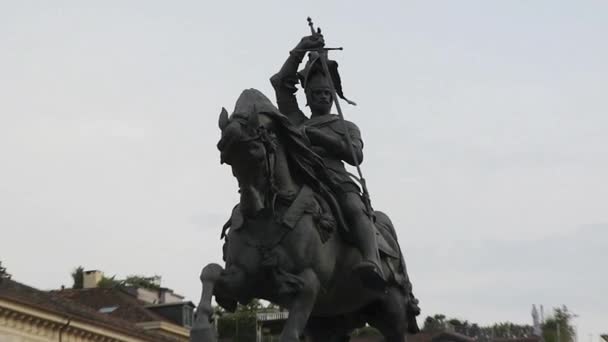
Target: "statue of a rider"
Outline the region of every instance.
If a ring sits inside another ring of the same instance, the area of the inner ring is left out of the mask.
[[[382,289],[385,283],[380,264],[375,231],[372,221],[372,214],[370,208],[366,206],[359,187],[346,170],[343,162],[355,165],[363,160],[363,143],[359,129],[354,123],[347,121],[342,122],[339,116],[331,113],[334,91],[344,99],[337,70],[337,62],[324,60],[329,67],[323,68],[320,54],[315,51],[309,52],[309,59],[304,68],[298,72],[298,68],[308,51],[324,47],[323,37],[319,32],[303,38],[291,52],[279,72],[270,78],[276,94],[277,104],[280,112],[288,117],[293,124],[299,126],[311,143],[312,150],[322,157],[332,184],[331,189],[340,205],[341,211],[348,229],[349,240],[353,241],[364,258],[353,270],[367,287]],[[296,85],[298,81],[303,86],[311,114],[308,118],[299,108],[295,94],[297,90]],[[350,139],[346,139],[345,134],[350,134]],[[349,147],[348,140],[352,141]],[[329,76],[325,71],[329,71]]]

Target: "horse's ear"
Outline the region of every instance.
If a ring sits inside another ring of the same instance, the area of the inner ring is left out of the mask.
[[[249,115],[248,121],[248,125],[250,128],[257,129],[259,126],[259,117],[256,109],[254,104],[254,106],[253,110]]]
[[[221,112],[219,116],[219,120],[218,124],[220,129],[223,130],[226,126],[227,125],[229,120],[228,118],[228,114],[225,108],[223,106]]]

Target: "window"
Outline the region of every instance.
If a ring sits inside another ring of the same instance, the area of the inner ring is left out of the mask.
[[[193,322],[193,311],[192,307],[188,306],[189,305],[184,305],[183,308],[183,325],[186,327],[191,327]]]
[[[101,313],[108,314],[116,310],[119,306],[109,306],[107,307],[103,307],[98,310]]]

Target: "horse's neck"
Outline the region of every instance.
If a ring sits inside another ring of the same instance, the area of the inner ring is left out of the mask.
[[[276,150],[276,158],[274,168],[275,183],[280,192],[285,193],[296,193],[299,191],[300,187],[294,180],[289,169],[289,165],[284,147],[279,145]]]

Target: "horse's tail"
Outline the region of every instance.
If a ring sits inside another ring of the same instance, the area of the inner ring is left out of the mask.
[[[398,240],[394,226],[388,215],[380,211],[375,211],[374,214],[375,224],[381,232],[381,234],[387,234],[393,239],[389,242],[399,255],[399,270],[396,272],[401,273],[395,277],[398,278],[402,278],[398,282],[403,289],[407,308],[406,312],[408,324],[408,332],[413,334],[420,332],[416,319],[416,318],[420,313],[420,309],[418,305],[419,301],[413,294],[413,288],[408,274],[404,257],[400,246]]]

